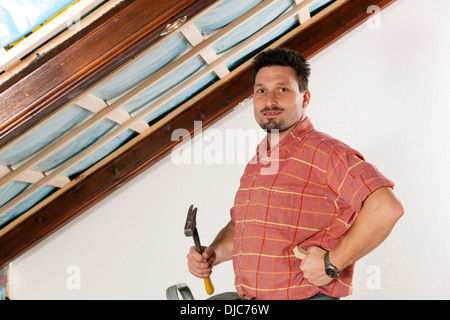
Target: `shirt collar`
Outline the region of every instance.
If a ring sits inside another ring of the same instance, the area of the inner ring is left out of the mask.
[[[265,157],[271,157],[271,155],[275,150],[278,147],[279,156],[280,158],[288,154],[297,147],[300,142],[305,138],[307,134],[314,130],[314,126],[308,117],[303,120],[287,135],[276,145],[269,149],[267,136],[261,141],[257,148],[256,153],[257,159],[260,159],[260,156]]]

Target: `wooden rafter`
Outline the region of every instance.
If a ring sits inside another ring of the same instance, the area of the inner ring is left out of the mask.
[[[171,140],[172,131],[177,128],[184,128],[193,132],[194,121],[202,120],[204,129],[231,111],[237,104],[251,95],[252,91],[248,62],[224,77],[219,85],[214,85],[188,103],[169,114],[166,119],[162,120],[90,169],[64,187],[64,191],[55,196],[51,196],[9,225],[0,230],[0,266],[6,264],[68,222],[166,155],[178,143]],[[361,0],[357,1],[338,1],[272,45],[294,49],[303,53],[306,57],[310,58],[368,19],[367,8],[373,4],[383,9],[396,0]],[[80,88],[74,89],[69,85],[54,97],[54,107],[43,107],[39,114],[52,113],[47,108],[55,110],[73,97],[73,92],[92,85],[91,80],[82,78]],[[20,130],[31,125],[27,122],[17,121],[4,122],[0,133],[3,145],[15,138]],[[89,74],[94,78],[104,76],[115,62],[111,61],[103,68],[98,68],[95,74]],[[135,30],[142,39],[146,39],[148,47],[149,36],[155,31],[146,28],[147,34]],[[116,11],[118,16],[138,7],[130,6]],[[0,90],[0,113],[5,110],[1,100],[9,95]],[[209,65],[213,69],[222,63],[219,59]],[[29,110],[30,104],[25,103],[22,110]],[[144,46],[137,44],[138,50],[142,51]],[[208,5],[207,1],[203,1],[204,9]],[[300,22],[304,12],[299,12]],[[169,20],[168,18],[161,23],[159,27]],[[22,77],[18,77],[19,82],[24,81]],[[187,5],[187,10],[194,10]],[[107,18],[103,23],[108,24]],[[182,9],[178,6],[178,13]],[[100,30],[104,27],[100,23]],[[171,17],[176,16],[172,12]],[[120,59],[118,54],[116,59]]]
[[[172,22],[181,16],[192,17],[214,3],[214,0],[170,0],[162,1],[137,0],[133,1],[123,1],[102,16],[96,21],[43,56],[33,62],[18,74],[12,77],[0,85],[0,146],[4,145],[47,117],[73,98],[81,94],[87,89],[150,46],[160,40],[160,33],[166,25]]]
[[[133,117],[119,108],[155,83],[175,70],[173,64],[182,65],[199,54],[205,56],[205,52],[214,52],[210,45],[223,37],[231,30],[242,24],[248,19],[275,2],[275,0],[265,0],[245,14],[207,40],[198,42],[200,48],[195,48],[173,63],[166,66],[158,71],[110,105],[104,104],[95,115],[59,139],[53,141],[51,145],[44,149],[38,154],[14,170],[8,173],[0,179],[0,189],[15,180],[50,155],[105,118],[113,119],[121,125],[119,126],[65,162],[56,169],[34,181],[33,185],[12,200],[0,207],[0,215],[8,211],[27,197],[38,191],[43,185],[50,184],[53,180],[73,166],[130,128],[135,128],[138,124],[146,130],[145,123],[141,120],[152,112],[159,108],[211,72],[216,72],[221,79],[231,72],[225,66],[225,62],[237,55],[243,50],[263,37],[290,18],[306,8],[316,0],[304,0],[288,12],[276,19],[247,39],[240,43],[220,58],[215,54],[208,54],[205,60],[209,61],[208,66],[156,102],[145,108]],[[83,98],[95,99],[90,94]],[[194,30],[193,26],[187,30]],[[94,105],[102,104],[99,102]]]

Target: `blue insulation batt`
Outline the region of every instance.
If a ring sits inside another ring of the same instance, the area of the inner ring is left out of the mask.
[[[72,3],[77,2],[74,0],[0,0],[0,47],[5,47],[15,42],[31,32],[34,29],[39,26],[60,11]]]
[[[213,71],[196,81],[189,84],[186,89],[170,99],[165,98],[167,94],[183,84],[208,66],[201,57],[196,56],[169,73],[156,79],[152,85],[120,107],[133,116],[140,115],[143,111],[143,120],[151,124],[180,105],[215,81],[219,79]],[[190,51],[192,47],[181,33],[171,36],[167,36],[167,40],[163,42],[133,64],[98,87],[91,94],[105,101],[110,105],[138,86],[143,81]],[[74,104],[35,131],[0,154],[0,165],[17,167],[26,162],[51,143],[91,118],[94,114]],[[263,28],[278,17],[292,9],[295,4],[294,0],[279,0],[214,44],[213,48],[220,58],[237,45]],[[66,161],[119,126],[106,118],[52,154],[46,159],[34,166],[32,170],[48,173],[57,168]],[[261,0],[227,0],[196,20],[195,24],[206,39],[225,26],[261,2]],[[73,178],[115,150],[136,135],[133,131],[128,129],[69,169],[63,175]],[[225,63],[228,68],[232,70],[260,49],[287,32],[299,25],[297,18],[293,17],[267,34]],[[23,213],[54,191],[56,187],[44,186],[16,206],[0,216],[0,228],[16,217]],[[27,183],[15,181],[0,189],[0,207],[31,186]],[[53,13],[73,1],[23,1],[0,0],[0,10],[11,5],[8,3],[15,2],[24,4],[32,2],[35,7],[39,3],[59,3],[52,8]],[[310,8],[310,12],[319,11],[333,0],[316,1]],[[2,20],[0,28],[4,25]]]

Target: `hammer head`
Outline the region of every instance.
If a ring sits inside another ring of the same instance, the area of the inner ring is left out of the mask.
[[[194,231],[196,228],[196,218],[197,208],[195,208],[193,207],[195,206],[191,205],[188,211],[188,213],[185,225],[184,232],[187,237],[190,237],[194,235]]]

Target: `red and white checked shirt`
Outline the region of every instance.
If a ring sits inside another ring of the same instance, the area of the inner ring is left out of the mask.
[[[385,177],[372,165],[366,162],[361,154],[343,143],[323,133],[316,131],[307,117],[270,152],[258,152],[267,148],[266,138],[258,145],[257,153],[247,166],[241,178],[234,205],[230,213],[235,226],[233,253],[233,265],[235,273],[235,286],[239,295],[247,298],[268,299],[303,299],[311,297],[320,292],[330,296],[343,297],[352,294],[353,265],[343,270],[339,277],[324,287],[316,287],[304,279],[299,267],[301,261],[294,256],[293,249],[298,245],[306,249],[311,246],[317,246],[329,251],[339,243],[351,226],[365,199],[378,188],[387,186],[393,188],[393,183]]]

